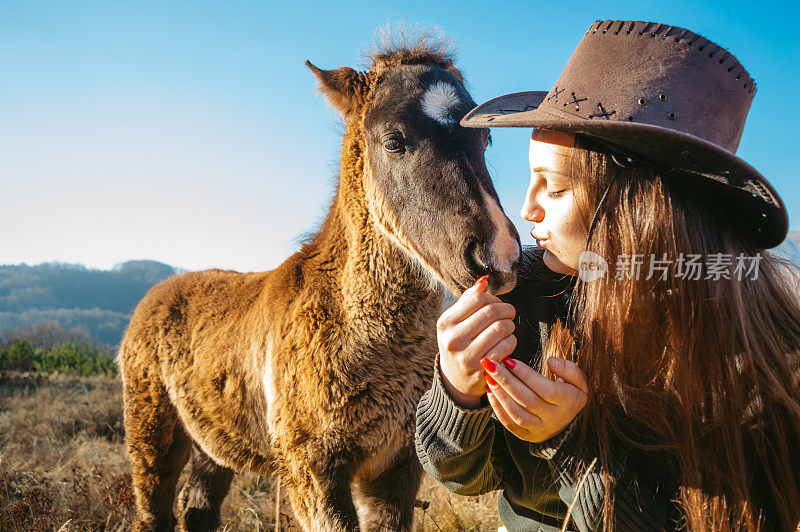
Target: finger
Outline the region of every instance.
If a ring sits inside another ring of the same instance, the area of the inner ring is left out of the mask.
[[[514,317],[515,311],[511,305],[501,302],[486,305],[480,308],[473,314],[459,324],[450,327],[449,334],[451,334],[450,341],[448,347],[456,351],[460,351],[465,349],[485,330],[494,323],[501,320],[510,320]]]
[[[445,327],[450,327],[462,321],[471,315],[480,308],[488,304],[500,302],[499,298],[484,291],[488,288],[488,282],[484,281],[471,287],[464,292],[455,303],[446,310],[440,317],[437,323],[438,328],[440,331]]]
[[[514,332],[515,328],[513,321],[509,320],[501,320],[493,323],[482,332],[466,347],[463,350],[468,358],[478,360],[483,357],[503,340]]]
[[[527,431],[515,423],[496,398],[491,392],[486,394],[489,403],[492,408],[495,415],[502,425],[513,434],[519,438],[525,440],[527,435]]]
[[[501,404],[504,410],[514,424],[526,430],[539,426],[542,422],[540,417],[535,414],[528,411],[504,390],[499,384],[495,385],[489,384],[489,388],[497,401]]]
[[[516,311],[513,305],[500,301],[485,305],[479,308],[454,327],[459,331],[459,336],[462,336],[461,331],[463,331],[463,336],[469,337],[469,341],[473,339],[485,329],[494,322],[505,319],[513,320],[516,314]]]
[[[511,362],[505,367],[528,388],[539,397],[548,403],[555,405],[560,404],[572,396],[564,389],[562,384],[553,381],[544,376],[540,373],[521,361],[516,359],[511,359]]]
[[[515,334],[510,335],[505,337],[486,353],[483,357],[495,362],[498,363],[510,356],[516,348],[518,342]]]
[[[553,405],[544,400],[525,383],[514,375],[504,364],[500,363],[494,364],[495,371],[490,374],[494,382],[511,398],[519,405],[527,411],[533,414],[537,415],[541,414],[550,409]]]
[[[572,385],[582,391],[583,393],[588,394],[589,389],[587,379],[585,374],[578,365],[571,361],[557,358],[549,358],[547,362],[549,368],[554,374],[565,382]]]

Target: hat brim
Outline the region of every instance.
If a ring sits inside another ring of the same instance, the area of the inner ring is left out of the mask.
[[[543,91],[526,91],[507,94],[490,100],[472,109],[460,122],[461,126],[473,128],[508,127],[527,127],[569,132],[586,135],[611,144],[634,157],[656,165],[694,184],[704,184],[720,194],[709,200],[744,202],[747,208],[741,212],[739,221],[749,228],[755,227],[755,232],[765,249],[777,246],[784,240],[788,231],[788,215],[782,199],[775,189],[757,170],[733,153],[705,140],[687,133],[654,125],[617,120],[587,119],[568,115],[560,116],[537,109],[549,92]]]

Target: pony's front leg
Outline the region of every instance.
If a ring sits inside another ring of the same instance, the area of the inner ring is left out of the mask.
[[[326,467],[312,472],[312,466],[303,468],[300,463],[292,466],[295,474],[282,477],[281,482],[288,490],[295,516],[305,530],[310,532],[359,531],[359,520],[353,503],[350,485],[350,474],[343,468],[332,468]]]
[[[413,446],[409,446],[400,450],[389,467],[372,478],[360,478],[354,487],[360,514],[362,531],[410,531],[414,529],[414,507],[422,475],[422,469]]]

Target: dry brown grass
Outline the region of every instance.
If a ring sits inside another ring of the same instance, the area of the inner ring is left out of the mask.
[[[121,384],[119,379],[99,376],[89,377],[52,376],[0,372],[0,531],[91,530],[130,530],[133,517],[133,495],[130,486],[130,465],[124,449],[121,402]],[[476,497],[461,497],[450,493],[426,476],[419,497],[424,508],[417,509],[418,531],[496,531],[499,525],[495,494]],[[222,509],[222,530],[273,530],[275,517],[275,479],[250,473],[237,474]],[[298,530],[288,503],[284,498],[281,505],[282,530]],[[185,471],[177,488],[185,481]]]

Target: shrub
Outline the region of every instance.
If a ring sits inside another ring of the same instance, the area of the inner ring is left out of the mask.
[[[16,338],[8,346],[0,351],[0,370],[34,371],[42,373],[58,373],[83,376],[88,376],[94,374],[117,375],[117,367],[111,354],[101,349],[92,346],[85,342],[63,342],[48,352],[40,348],[36,348],[26,339]]]
[[[30,371],[34,366],[36,355],[36,351],[31,343],[27,339],[17,338],[11,342],[8,346],[0,351],[0,370],[7,370]]]

